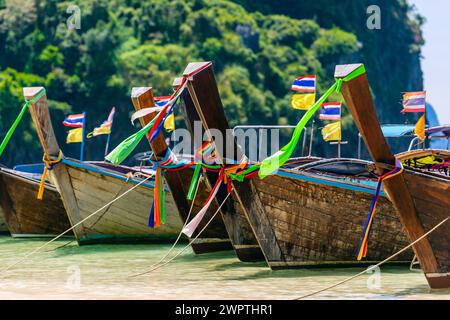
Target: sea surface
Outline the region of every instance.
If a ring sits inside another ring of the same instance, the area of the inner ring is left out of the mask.
[[[43,245],[46,240],[24,240],[14,239],[8,236],[0,236],[0,299],[293,299],[325,288],[364,270],[364,268],[331,268],[272,271],[263,263],[241,263],[231,251],[200,255],[195,255],[190,248],[173,261],[162,267],[142,276],[132,277],[135,273],[140,273],[149,269],[167,253],[172,245],[94,245],[79,247],[74,240],[66,239],[55,241],[41,251],[29,257],[10,269],[5,271],[8,266],[21,260],[29,252]],[[422,273],[410,270],[408,265],[401,266],[382,266],[379,272],[369,273],[337,287],[307,298],[309,299],[443,299],[450,300],[450,290],[430,290]],[[175,247],[172,256],[178,253],[187,244],[180,244]]]

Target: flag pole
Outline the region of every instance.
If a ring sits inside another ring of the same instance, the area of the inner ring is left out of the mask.
[[[104,156],[106,157],[108,153],[109,146],[110,140],[111,132],[110,132],[107,137],[107,139],[106,143]]]
[[[339,122],[339,126],[341,139],[339,140],[338,141],[338,159],[342,158],[341,157],[341,143],[342,135],[342,131],[341,110],[343,108],[340,108]]]
[[[107,142],[106,143],[104,156],[106,157],[108,155],[110,140],[111,135],[112,131],[113,121],[115,114],[116,113],[114,113],[111,120],[111,124],[110,131],[107,138]]]
[[[312,147],[314,132],[314,125],[315,121],[313,118],[311,129],[310,143],[309,146],[309,153],[308,157],[311,157],[312,153]]]
[[[302,149],[301,156],[304,156],[304,151],[306,146],[307,130],[304,130],[303,132],[303,136]]]
[[[86,129],[86,112],[83,112],[82,132],[82,138],[80,154],[80,161],[83,161],[84,159],[84,149]]]
[[[338,159],[342,158],[341,157],[341,140],[338,140],[338,144],[337,142],[338,148]]]
[[[425,107],[424,111],[425,110],[423,115],[424,117],[424,129],[423,127],[424,133],[424,137],[423,146],[422,146],[424,150],[426,148],[426,144],[427,136],[425,131],[426,127],[426,105],[425,103]]]

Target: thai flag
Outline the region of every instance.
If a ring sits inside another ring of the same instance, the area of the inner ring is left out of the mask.
[[[83,114],[78,114],[70,115],[65,118],[63,122],[63,125],[68,127],[79,128],[83,127],[84,118],[84,114],[82,113]]]
[[[316,76],[314,75],[309,75],[307,76],[299,77],[295,79],[291,87],[292,91],[298,91],[308,93],[315,93],[316,87]]]
[[[107,127],[105,126],[111,127],[113,123],[113,119],[115,114],[115,108],[114,106],[111,110],[111,111],[107,119],[107,120],[102,123],[101,127]]]
[[[402,113],[409,112],[425,112],[426,105],[426,92],[424,91],[421,91],[417,92],[408,92],[403,94],[403,108]]]
[[[158,107],[164,107],[168,102],[169,100],[170,102],[170,96],[159,96],[161,97],[156,97],[154,98],[155,102],[155,105]]]
[[[341,103],[339,102],[331,102],[327,103],[323,103],[322,106],[323,107],[322,111],[320,115],[320,120],[329,120],[336,121],[341,119]]]

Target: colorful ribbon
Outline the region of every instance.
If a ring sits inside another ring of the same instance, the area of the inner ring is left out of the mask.
[[[21,110],[12,125],[8,131],[1,144],[0,145],[0,156],[1,156],[9,141],[15,131],[23,116],[26,110],[29,106],[30,104],[35,103],[46,93],[45,89],[42,89],[35,97],[30,100],[25,100],[25,102]]]
[[[61,161],[62,157],[62,151],[60,150],[57,158],[55,159],[49,159],[49,158],[45,152],[42,159],[45,165],[44,164],[44,169],[42,174],[37,197],[38,201],[43,199],[43,195],[45,188],[45,183],[47,172],[52,170],[54,166],[55,165]]]
[[[369,214],[366,219],[362,237],[359,248],[358,247],[357,259],[359,262],[362,258],[366,257],[368,245],[368,240],[370,236],[372,228],[373,222],[374,217],[376,212],[376,207],[378,202],[382,184],[383,181],[391,178],[402,173],[404,169],[403,168],[401,161],[395,158],[395,165],[394,169],[384,174],[378,178],[377,188],[371,204]]]
[[[205,202],[202,208],[188,224],[183,228],[182,232],[189,237],[191,237],[195,231],[205,215],[209,208],[220,187],[223,182],[224,176],[224,172],[223,168],[220,172],[219,176],[211,192]],[[229,188],[228,187],[229,192],[231,192]]]

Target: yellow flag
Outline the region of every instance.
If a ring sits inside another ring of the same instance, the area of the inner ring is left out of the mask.
[[[303,110],[307,110],[311,108],[314,104],[316,99],[316,97],[315,93],[311,93],[307,94],[294,94],[292,97],[291,103],[293,108]]]
[[[94,131],[92,132],[92,136],[96,136],[104,134],[110,134],[111,132],[111,127],[109,126],[102,126],[100,127],[94,128]]]
[[[174,115],[172,112],[166,119],[164,123],[164,127],[167,132],[170,132],[174,130],[175,128]]]
[[[328,124],[322,130],[323,139],[326,141],[340,141],[341,139],[341,123],[342,122],[339,121]]]
[[[67,137],[66,143],[75,143],[82,142],[82,136],[83,128],[78,128],[70,130],[69,131]]]
[[[425,139],[425,114],[423,114],[418,121],[416,125],[415,130],[414,132],[417,137],[419,137],[420,140],[424,141]]]

